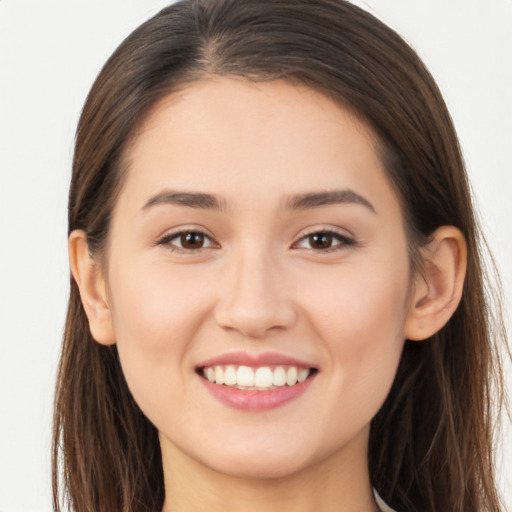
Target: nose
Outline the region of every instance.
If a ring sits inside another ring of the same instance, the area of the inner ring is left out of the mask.
[[[239,255],[227,264],[219,286],[219,299],[215,309],[216,323],[225,329],[237,331],[245,337],[256,338],[262,338],[271,331],[285,330],[293,326],[296,321],[296,313],[293,302],[285,285],[283,269],[278,265],[267,255],[253,253],[249,255]]]

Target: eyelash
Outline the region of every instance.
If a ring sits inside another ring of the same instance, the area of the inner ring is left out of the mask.
[[[191,229],[189,230],[184,230],[173,233],[167,234],[157,241],[156,245],[160,245],[167,246],[167,248],[173,252],[190,253],[197,253],[203,250],[208,249],[216,245],[218,245],[209,235],[202,231],[198,230]],[[211,241],[209,246],[205,247],[195,248],[190,248],[180,247],[170,243],[174,240],[181,238],[183,244],[183,237],[188,235],[193,235],[201,237],[205,240]]]
[[[334,230],[330,229],[322,229],[313,231],[302,236],[299,241],[293,244],[292,248],[298,247],[301,243],[309,239],[311,244],[312,237],[316,236],[321,235],[325,237],[329,237],[333,240],[337,240],[339,242],[336,245],[325,248],[319,248],[315,249],[311,248],[314,252],[327,253],[342,250],[347,247],[356,245],[356,240],[346,235]]]
[[[217,248],[220,246],[209,235],[202,231],[190,229],[192,230],[184,230],[166,235],[156,242],[157,245],[167,246],[172,252],[191,253],[198,253],[211,248]],[[300,244],[307,240],[311,243],[312,237],[320,235],[339,242],[333,246],[325,248],[305,248],[318,253],[327,253],[342,250],[347,247],[356,245],[357,243],[355,239],[331,229],[319,229],[303,235],[299,240],[292,245],[292,249],[296,249],[300,248]],[[181,238],[183,243],[182,237],[192,235],[201,237],[205,240],[209,240],[209,245],[205,247],[191,248],[180,247],[170,243],[174,240]]]

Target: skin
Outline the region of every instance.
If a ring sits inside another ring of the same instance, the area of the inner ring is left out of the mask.
[[[88,255],[83,231],[70,236],[71,264],[96,341],[117,344],[126,380],[139,406],[160,432],[166,488],[165,511],[203,510],[376,511],[367,466],[368,427],[391,387],[405,338],[424,339],[441,327],[450,317],[460,298],[465,267],[464,239],[455,228],[442,227],[425,250],[425,276],[411,278],[401,207],[376,154],[374,134],[363,123],[321,94],[283,82],[253,84],[240,79],[211,77],[193,84],[159,103],[145,120],[127,154],[127,176],[115,208],[103,266]],[[255,354],[271,351],[301,359],[319,370],[305,394],[280,407],[262,413],[237,410],[216,401],[205,389],[195,368],[209,358],[238,350]],[[302,194],[341,190],[353,192],[365,199],[299,209],[289,208],[290,197]],[[221,209],[192,207],[161,201],[163,192],[208,193],[218,198]],[[206,233],[204,247],[180,248],[180,238],[168,236],[182,231]],[[337,233],[328,252],[317,247],[308,235],[328,231]]]

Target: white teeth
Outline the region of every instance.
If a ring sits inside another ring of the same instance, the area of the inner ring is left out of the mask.
[[[220,366],[216,366],[215,369],[215,382],[218,384],[223,384],[224,382],[224,372],[222,367]]]
[[[297,381],[298,371],[296,367],[290,367],[287,372],[286,375],[286,382],[288,386],[292,386],[297,383]]]
[[[203,376],[212,383],[243,389],[262,390],[266,390],[273,389],[287,385],[292,386],[298,383],[304,382],[310,373],[309,369],[292,366],[278,366],[273,368],[266,366],[256,368],[252,368],[248,366],[220,365],[216,365],[207,368],[203,368]]]
[[[237,371],[237,386],[252,387],[254,386],[254,372],[251,367],[244,366],[240,366]]]
[[[225,368],[224,373],[224,383],[229,386],[233,386],[237,384],[237,371],[235,367],[231,365],[230,365]]]
[[[267,388],[272,386],[273,382],[273,377],[272,370],[268,367],[261,367],[256,370],[255,375],[255,386],[259,388]]]
[[[297,379],[299,383],[300,383],[306,380],[306,379],[309,375],[310,371],[309,369],[301,368],[300,370],[299,368]]]
[[[276,367],[273,373],[273,385],[278,386],[284,386],[286,383],[286,373],[283,367],[281,366],[277,366],[279,367]]]

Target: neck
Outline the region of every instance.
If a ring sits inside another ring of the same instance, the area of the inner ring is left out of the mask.
[[[336,454],[291,475],[277,478],[246,478],[220,473],[190,458],[175,447],[166,443],[162,448],[166,495],[165,505],[162,512],[226,511],[235,512],[307,512],[377,512],[378,508],[375,502],[370,482],[366,457],[359,456],[361,452],[359,447],[351,453]]]

